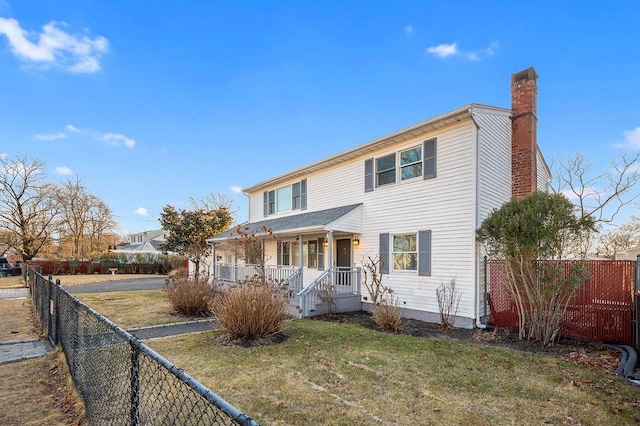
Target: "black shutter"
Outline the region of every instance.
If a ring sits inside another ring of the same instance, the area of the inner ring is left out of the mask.
[[[300,192],[301,210],[306,210],[307,206],[307,179],[302,179],[300,183]]]
[[[379,247],[380,269],[381,273],[385,274],[389,273],[389,233],[381,233],[379,236]]]
[[[365,192],[369,192],[373,191],[374,187],[374,159],[373,158],[365,160]]]
[[[266,217],[268,216],[269,212],[268,207],[269,209],[268,202],[268,192],[266,191],[264,191],[263,196],[263,216]]]
[[[326,240],[322,237],[317,239],[317,245],[318,243],[317,250],[317,269],[320,270],[324,270],[324,240]]]
[[[423,178],[425,179],[436,178],[436,138],[424,141],[423,148],[423,163],[424,173]]]
[[[425,231],[420,231],[418,238],[418,246],[419,251],[418,256],[418,272],[420,276],[431,276],[431,233],[430,229]]]

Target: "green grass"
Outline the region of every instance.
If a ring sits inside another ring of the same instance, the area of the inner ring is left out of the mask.
[[[591,371],[557,358],[453,340],[417,338],[374,331],[355,325],[298,319],[290,324],[290,338],[284,343],[251,348],[225,347],[216,345],[214,332],[152,341],[150,346],[242,411],[264,424],[298,425],[303,424],[349,425],[388,424],[489,425],[512,424],[630,424],[640,421],[640,395],[637,389],[622,383],[614,376],[598,371]]]
[[[191,317],[178,314],[171,307],[162,290],[144,290],[142,291],[126,291],[95,293],[77,293],[76,297],[108,319],[125,329],[202,319],[202,316]]]

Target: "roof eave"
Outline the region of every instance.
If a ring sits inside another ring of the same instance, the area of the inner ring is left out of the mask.
[[[460,121],[471,116],[471,111],[474,107],[493,108],[497,110],[502,110],[504,109],[476,104],[469,104],[465,106],[385,136],[355,147],[348,150],[275,177],[252,186],[243,189],[242,192],[246,195],[267,187],[271,187],[283,181],[289,180],[351,159],[393,144],[407,140],[428,132]]]

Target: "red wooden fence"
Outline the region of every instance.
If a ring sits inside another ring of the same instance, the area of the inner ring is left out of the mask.
[[[591,273],[591,279],[580,287],[569,304],[565,318],[560,329],[560,335],[582,338],[594,341],[634,345],[634,296],[634,261],[596,260],[598,261],[585,261]],[[504,285],[504,276],[500,262],[490,262],[489,267],[489,288],[490,324],[497,327],[518,328],[518,316],[515,304],[510,299]],[[573,261],[565,261],[565,268],[570,268]]]

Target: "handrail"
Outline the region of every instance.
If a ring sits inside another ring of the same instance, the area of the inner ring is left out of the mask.
[[[295,294],[301,289],[303,285],[302,280],[302,268],[298,268],[294,273],[285,278],[285,283],[287,287],[291,290],[291,294]]]
[[[322,282],[328,277],[330,277],[333,270],[331,266],[329,269],[324,272],[318,277],[308,286],[302,289],[297,295],[300,299],[301,315],[302,317],[306,317],[308,312],[307,309],[307,296]],[[315,297],[311,297],[312,301],[316,298]]]

